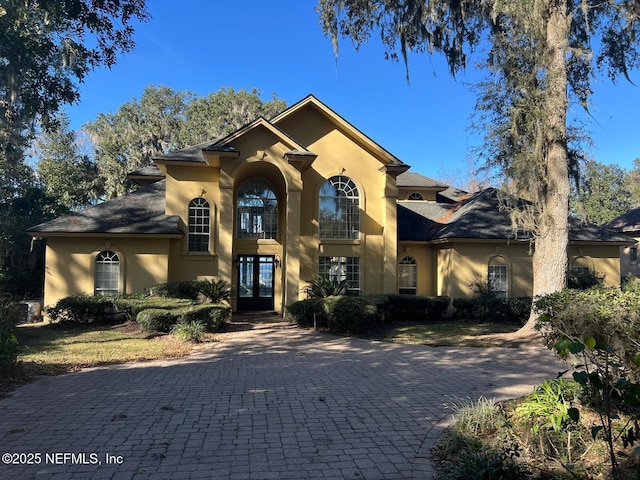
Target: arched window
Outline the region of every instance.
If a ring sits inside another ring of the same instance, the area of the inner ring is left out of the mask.
[[[499,298],[508,298],[508,268],[503,259],[499,257],[495,257],[489,262],[488,269],[488,285],[493,293]]]
[[[353,181],[345,176],[335,176],[327,180],[320,189],[319,200],[319,231],[321,239],[346,239],[350,240],[359,239],[360,233],[360,209],[359,192]]]
[[[209,249],[210,227],[210,207],[208,202],[203,198],[199,197],[194,199],[189,203],[188,216],[188,252],[207,252]]]
[[[420,193],[416,192],[412,192],[408,197],[407,199],[410,200],[416,200],[420,201],[424,200],[423,196]]]
[[[103,251],[98,254],[95,261],[95,271],[94,294],[112,296],[118,295],[119,291],[120,277],[120,261],[118,255],[112,251]]]
[[[406,256],[399,262],[398,269],[398,280],[399,292],[400,294],[415,295],[417,294],[417,261],[412,257]]]
[[[237,194],[236,207],[236,239],[277,239],[278,231],[278,204],[273,185],[266,179],[256,177],[248,179],[240,187]]]

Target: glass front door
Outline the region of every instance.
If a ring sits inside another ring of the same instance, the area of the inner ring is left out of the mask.
[[[254,255],[238,255],[238,284],[237,286],[238,298],[237,310],[241,311],[255,311],[266,310],[273,311],[274,307],[274,256]]]

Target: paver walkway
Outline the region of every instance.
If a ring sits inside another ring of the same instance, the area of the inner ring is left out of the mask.
[[[13,453],[11,461],[32,461],[32,465],[0,465],[0,479],[242,479],[431,479],[430,451],[452,412],[445,407],[459,399],[487,396],[505,400],[525,393],[545,378],[553,378],[562,367],[550,352],[541,348],[507,349],[469,349],[396,345],[315,333],[284,325],[262,325],[251,331],[226,335],[187,358],[95,368],[64,376],[43,378],[0,401],[0,454]]]

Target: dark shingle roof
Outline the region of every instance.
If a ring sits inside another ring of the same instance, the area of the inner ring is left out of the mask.
[[[429,177],[413,172],[405,172],[398,175],[396,179],[396,185],[399,187],[434,188],[439,188],[446,189],[448,185],[439,182]]]
[[[529,233],[521,231],[515,234],[509,213],[500,208],[499,192],[495,189],[490,188],[474,194],[455,204],[431,204],[423,202],[403,202],[398,211],[398,220],[399,240],[420,240],[425,241],[451,239],[467,239],[502,240],[513,239],[528,241],[531,237]],[[629,243],[632,239],[611,230],[593,225],[581,223],[576,219],[570,219],[570,240],[584,242],[600,242]],[[514,203],[522,205],[525,201],[513,198]]]
[[[160,155],[154,158],[154,160],[173,161],[192,163],[206,163],[205,156],[204,158],[203,150],[208,150],[215,142],[215,140],[209,140],[209,141],[186,147],[182,149],[174,151],[164,155]]]
[[[102,203],[30,228],[27,232],[34,236],[45,236],[49,234],[96,234],[100,233],[117,234],[149,234],[182,235],[182,231],[178,227],[179,219],[178,215],[165,215],[165,197],[166,181],[162,180],[126,195],[109,200]]]
[[[131,178],[140,177],[164,178],[164,175],[156,164],[151,165],[132,172],[127,175],[127,177],[133,177]]]
[[[617,231],[624,232],[633,232],[640,231],[640,207],[631,210],[622,215],[617,217],[606,224],[606,227]]]

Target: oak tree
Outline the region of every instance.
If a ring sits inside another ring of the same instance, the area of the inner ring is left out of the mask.
[[[367,41],[372,33],[378,32],[388,57],[408,61],[410,52],[443,53],[453,76],[474,60],[486,69],[488,75],[478,102],[487,115],[488,160],[517,186],[517,191],[533,202],[535,216],[530,224],[535,246],[533,257],[533,295],[542,295],[560,290],[566,286],[570,176],[576,160],[569,143],[568,114],[571,101],[588,109],[594,74],[600,71],[615,80],[639,65],[638,45],[640,41],[639,2],[623,0],[320,0],[318,8],[323,29],[331,38],[336,49],[340,37],[348,37],[358,46]]]

